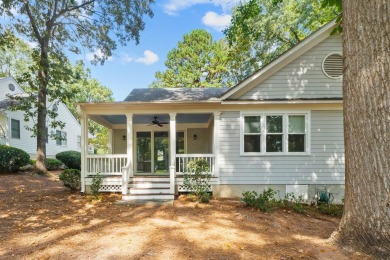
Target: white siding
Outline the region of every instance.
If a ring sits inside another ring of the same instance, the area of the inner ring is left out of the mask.
[[[323,60],[328,54],[333,52],[342,53],[342,41],[340,35],[329,36],[329,37],[293,61],[261,83],[242,95],[239,99],[248,100],[275,99],[292,98],[325,98],[342,97],[342,79],[332,79],[326,76],[322,70],[322,64]]]
[[[126,154],[127,152],[127,141],[125,140],[123,140],[123,136],[126,136],[127,134],[126,130],[124,129],[116,129],[114,130],[113,131],[113,154]]]
[[[77,144],[77,136],[81,136],[81,129],[79,124],[64,104],[59,104],[58,107],[59,120],[66,123],[64,129],[52,129],[49,127],[48,132],[59,130],[67,133],[67,141],[65,146],[59,145],[56,144],[56,140],[50,139],[46,145],[47,155],[49,157],[53,157],[59,152],[71,150],[80,151],[80,149]],[[25,151],[31,155],[36,155],[36,137],[31,137],[32,132],[26,129],[26,125],[32,128],[33,124],[33,121],[25,122],[24,120],[23,111],[7,111],[8,122],[9,126],[11,119],[15,119],[20,121],[20,139],[11,138],[10,128],[8,134],[9,145],[15,147],[19,148]]]
[[[4,113],[7,123],[7,130],[6,132],[8,145],[24,150],[29,154],[34,157],[36,153],[36,137],[31,137],[32,132],[26,129],[26,125],[31,128],[34,123],[33,121],[25,122],[24,119],[24,111],[12,111],[6,110]],[[70,150],[80,151],[77,142],[77,136],[81,136],[81,130],[80,125],[65,105],[61,103],[58,106],[58,119],[65,123],[65,127],[62,129],[48,129],[49,132],[59,130],[66,132],[67,136],[67,142],[66,146],[56,145],[56,140],[50,139],[46,145],[47,157],[53,157],[60,152]],[[0,79],[0,99],[7,98],[6,94],[15,94],[24,93],[23,89],[22,89],[12,77]],[[11,119],[20,120],[20,139],[11,138]],[[8,86],[11,82],[15,87],[15,91],[10,91]],[[52,104],[48,102],[48,107],[50,110]]]
[[[220,142],[219,149],[219,170],[220,184],[344,184],[344,164],[343,125],[342,111],[311,111],[311,154],[299,156],[290,155],[280,156],[240,156],[240,112],[222,112],[219,133]]]

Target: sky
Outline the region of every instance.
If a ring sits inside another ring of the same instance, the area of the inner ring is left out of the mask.
[[[195,29],[205,29],[212,34],[214,40],[220,39],[224,36],[221,31],[229,24],[231,16],[231,8],[240,1],[238,0],[156,0],[152,7],[154,14],[154,18],[144,17],[145,29],[140,32],[140,42],[138,46],[133,42],[124,47],[118,46],[113,55],[104,65],[91,65],[89,60],[93,57],[93,53],[87,52],[84,53],[84,61],[91,70],[93,79],[94,77],[101,83],[112,90],[115,101],[123,101],[133,88],[147,88],[155,78],[154,76],[157,71],[164,71],[166,58],[169,51],[177,46],[177,43],[183,39],[183,35],[188,33]]]

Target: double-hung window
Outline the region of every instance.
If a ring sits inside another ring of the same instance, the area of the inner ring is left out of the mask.
[[[11,119],[11,138],[18,139],[20,139],[20,122],[19,120]]]
[[[56,143],[57,145],[66,146],[67,144],[67,133],[63,131],[57,130],[56,131]]]
[[[242,114],[241,135],[241,155],[264,155],[309,154],[309,112],[304,112],[300,113],[296,112],[292,113],[258,113]]]

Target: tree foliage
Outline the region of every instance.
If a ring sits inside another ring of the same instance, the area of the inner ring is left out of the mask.
[[[231,63],[229,64],[231,80],[237,83],[241,81],[255,71],[268,63],[286,51],[300,42],[306,37],[337,16],[338,12],[337,8],[331,5],[323,6],[322,1],[312,0],[250,0],[240,4],[234,8],[230,26],[225,29],[224,33],[229,43],[231,50],[229,54]]]
[[[46,103],[48,94],[51,98],[60,100],[66,94],[63,86],[72,80],[67,62],[66,51],[81,53],[81,48],[85,48],[96,53],[94,63],[103,63],[117,47],[117,42],[123,45],[132,40],[139,43],[139,31],[144,29],[144,23],[142,19],[144,15],[153,16],[150,5],[154,0],[125,0],[121,1],[99,0],[50,0],[21,1],[13,0],[2,0],[0,4],[0,15],[9,17],[9,23],[0,27],[2,33],[7,30],[24,38],[29,41],[37,44],[32,55],[33,62],[30,68],[31,76],[26,78],[32,88],[37,88],[37,101],[34,106],[37,112],[37,155],[36,166],[39,171],[46,171],[45,165],[46,149],[46,119],[48,111]]]
[[[151,87],[162,87],[179,88],[183,87],[192,88],[219,87],[226,86],[230,86],[231,82],[225,80],[228,74],[228,44],[223,40],[213,41],[211,34],[204,30],[197,29],[183,36],[183,41],[178,42],[178,46],[169,52],[165,63],[167,70],[163,72],[157,72],[155,76],[157,80],[152,83]]]

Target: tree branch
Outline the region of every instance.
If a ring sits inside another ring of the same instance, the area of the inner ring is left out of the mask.
[[[42,38],[40,34],[37,26],[36,23],[35,19],[32,14],[31,11],[29,4],[30,3],[26,0],[23,0],[23,3],[26,9],[27,14],[30,20],[30,22],[33,28],[34,34],[36,35],[37,39],[41,46],[43,45],[43,43]]]

